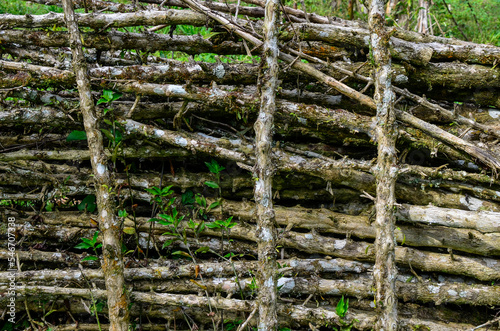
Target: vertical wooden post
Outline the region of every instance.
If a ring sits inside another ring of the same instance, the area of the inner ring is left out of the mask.
[[[104,151],[102,134],[99,129],[94,103],[92,99],[90,85],[82,47],[81,37],[75,17],[72,0],[63,0],[64,14],[69,34],[73,60],[73,69],[75,73],[79,94],[81,110],[89,148],[96,195],[100,233],[102,240],[103,262],[102,266],[106,285],[110,327],[111,331],[127,331],[129,320],[128,300],[124,280],[124,265],[122,256],[120,239],[121,229],[109,188],[113,187],[109,174],[107,158]]]
[[[259,116],[254,126],[256,136],[255,143],[256,163],[254,173],[255,180],[254,195],[257,206],[257,214],[258,262],[258,276],[259,292],[258,296],[259,316],[258,329],[262,331],[277,330],[277,290],[276,239],[275,215],[272,198],[272,182],[275,169],[272,160],[272,136],[275,108],[275,101],[278,84],[278,65],[277,60],[279,52],[277,38],[277,24],[279,0],[266,0],[263,32],[264,36],[261,83],[260,91],[261,97]]]
[[[391,84],[391,57],[388,47],[390,36],[385,28],[384,0],[372,0],[370,5],[369,20],[371,36],[371,45],[372,55],[375,62],[375,92],[374,99],[377,108],[376,123],[376,137],[378,145],[378,157],[374,172],[376,176],[377,192],[375,205],[376,209],[376,239],[375,243],[376,257],[374,269],[374,275],[376,291],[375,300],[378,317],[375,330],[396,331],[398,323],[397,314],[397,298],[395,290],[395,284],[397,272],[395,261],[395,242],[394,231],[395,217],[394,213],[395,201],[395,185],[398,172],[396,150],[395,146],[397,137],[396,122],[394,107],[395,96]]]

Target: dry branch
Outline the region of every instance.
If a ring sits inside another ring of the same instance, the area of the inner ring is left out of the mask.
[[[435,272],[442,272],[467,276],[486,281],[494,280],[500,277],[500,265],[496,259],[485,257],[469,257],[456,254],[446,254],[434,253],[409,247],[396,246],[395,251],[395,262],[402,267],[413,267],[424,271]],[[309,233],[301,233],[293,231],[288,231],[283,234],[278,244],[286,248],[292,248],[306,254],[321,254],[359,261],[374,261],[375,256],[372,243],[347,239],[337,239],[318,234],[313,231]],[[206,246],[216,251],[223,247],[225,251],[247,254],[257,256],[255,246],[247,242],[257,242],[254,225],[243,223],[239,223],[231,229],[230,237],[232,241],[225,240],[222,247],[220,239],[220,231],[208,229],[203,230],[202,235],[198,240],[187,237],[191,249]],[[62,242],[76,242],[81,237],[91,238],[96,230],[92,228],[83,228],[78,226],[60,228],[56,226],[42,224],[44,225],[33,225],[22,228],[22,233],[32,240],[41,239],[48,245],[52,243],[56,244]],[[153,241],[159,243],[174,239],[175,247],[187,247],[182,243],[175,240],[179,239],[171,236],[155,236]],[[138,234],[140,246],[145,249],[147,245],[149,228]]]
[[[261,289],[252,289],[252,278],[245,278],[238,272],[238,282],[235,278],[231,265],[226,265],[227,273],[216,272],[214,276],[206,275],[204,265],[199,265],[203,279],[195,277],[195,264],[188,266],[181,266],[181,270],[188,269],[192,271],[188,274],[183,276],[175,274],[172,269],[168,270],[164,268],[138,269],[129,269],[126,275],[140,275],[131,282],[131,277],[126,277],[134,291],[147,292],[152,291],[166,293],[181,293],[190,294],[197,293],[200,289],[200,285],[206,287],[209,293],[239,294],[240,286],[244,294],[249,295],[253,292],[259,292]],[[404,301],[424,303],[433,302],[437,304],[485,305],[498,305],[500,301],[500,286],[446,282],[435,283],[430,281],[420,282],[414,279],[410,282],[402,281],[402,276],[395,282],[398,298]],[[374,294],[370,275],[350,276],[348,280],[342,279],[327,279],[316,277],[298,277],[295,268],[287,268],[286,275],[278,278],[279,294],[283,299],[290,295],[305,295],[338,296],[342,295],[359,298],[373,298]],[[28,271],[16,274],[16,278],[26,286],[35,286],[53,284],[70,286],[75,283],[82,282],[82,272],[87,279],[91,280],[101,287],[103,277],[100,271],[89,270],[69,272],[64,272],[52,270],[42,270],[38,271]],[[0,272],[0,286],[6,286],[8,282],[9,272]],[[254,262],[244,263],[249,268],[257,266]],[[213,265],[217,270],[222,268]],[[312,270],[312,274],[320,271]],[[337,278],[342,274],[336,273]],[[403,277],[409,279],[409,275]]]
[[[490,167],[496,172],[500,167],[500,161],[498,157],[490,152],[463,140],[433,125],[421,120],[410,114],[400,110],[395,109],[397,119],[419,129],[433,137],[461,150],[479,160]],[[359,102],[363,105],[376,109],[373,99],[351,88],[307,64],[300,61],[295,61],[294,57],[280,51],[279,58],[290,63],[292,67],[305,73],[315,78],[319,81],[335,89],[339,92]],[[203,13],[222,24],[225,28],[233,31],[241,37],[258,47],[262,45],[261,41],[253,35],[243,31],[225,18],[205,7],[193,0],[182,0],[193,9]]]
[[[120,13],[108,14],[102,13],[80,14],[75,14],[75,18],[78,22],[79,26],[91,27],[95,29],[150,25],[176,25],[187,24],[195,26],[200,26],[205,25],[207,21],[205,16],[192,11],[170,9],[161,11],[140,11],[129,13]],[[4,28],[37,28],[42,27],[65,26],[64,15],[52,12],[44,15],[18,15],[4,14],[0,15],[0,19]]]

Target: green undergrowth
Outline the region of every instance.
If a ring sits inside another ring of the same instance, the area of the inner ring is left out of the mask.
[[[465,39],[460,30],[460,28],[469,40],[478,43],[486,43],[500,46],[500,0],[448,0],[447,3],[459,27],[457,27],[442,1],[435,1],[429,9],[435,35],[460,39]],[[27,14],[45,14],[51,11],[56,12],[62,12],[62,8],[54,5],[49,6],[31,3],[21,0],[6,0],[0,2],[0,14],[6,13],[22,15]],[[307,12],[313,12],[321,15],[334,16],[347,19],[347,1],[340,1],[340,6],[336,6],[337,0],[304,0]],[[400,15],[406,15],[410,17],[408,28],[414,31],[419,7],[417,1],[411,0],[400,1],[395,12]],[[197,34],[204,36],[211,33],[206,27],[178,26],[174,34],[190,35]],[[367,20],[367,11],[355,7],[354,12],[354,19]],[[298,9],[302,9],[301,1],[291,0],[284,0],[286,5],[292,6],[296,3]],[[212,56],[202,56],[195,60],[200,61],[213,62]],[[143,27],[126,28],[131,32],[142,30]],[[170,26],[157,32],[165,34],[169,33]],[[179,56],[180,60],[189,59],[189,56]],[[245,62],[252,62],[244,58],[237,60]],[[116,1],[112,2],[130,3],[130,1]],[[389,24],[398,24],[389,20]]]

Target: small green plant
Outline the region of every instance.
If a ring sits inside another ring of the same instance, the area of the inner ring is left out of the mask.
[[[217,182],[211,181],[206,181],[205,184],[209,187],[220,190],[219,191],[219,195],[221,194],[220,181],[221,172],[226,168],[220,165],[213,158],[209,164],[209,162],[205,162],[206,165],[211,173],[215,175],[216,177]]]
[[[343,295],[341,299],[338,303],[336,307],[336,311],[337,315],[341,318],[344,318],[348,310],[349,304],[349,300],[348,298],[345,302],[344,297]]]
[[[78,210],[81,211],[86,211],[92,213],[94,212],[97,206],[96,201],[96,196],[92,194],[91,195],[87,195],[78,206]]]
[[[152,203],[155,203],[160,209],[161,210],[165,212],[175,201],[176,197],[169,197],[175,192],[171,189],[173,185],[171,185],[161,189],[155,186],[150,189],[144,189],[153,196]]]
[[[218,200],[208,205],[206,198],[202,195],[198,193],[195,196],[195,202],[196,202],[198,206],[197,210],[195,214],[204,220],[208,220],[208,213],[212,210],[220,205],[220,200]]]
[[[235,330],[237,329],[238,325],[239,325],[244,321],[242,320],[224,320],[224,329],[228,331]]]
[[[90,260],[97,261],[98,259],[98,252],[97,250],[102,247],[102,243],[97,244],[98,234],[99,236],[99,231],[96,231],[93,236],[92,239],[85,238],[81,238],[82,242],[75,246],[75,248],[80,249],[92,249],[95,255],[91,255],[86,257],[82,259],[82,261],[86,261]]]
[[[119,99],[123,94],[118,92],[116,92],[109,90],[103,90],[103,93],[100,99],[98,100],[96,105],[103,104],[101,103],[105,103],[107,104]]]
[[[345,300],[343,295],[341,299],[338,303],[336,307],[336,312],[339,317],[339,320],[341,325],[339,329],[332,327],[333,330],[340,331],[349,331],[353,328],[354,324],[354,322],[360,322],[354,318],[351,322],[347,322],[342,319],[347,315],[347,314],[349,306],[349,299]]]

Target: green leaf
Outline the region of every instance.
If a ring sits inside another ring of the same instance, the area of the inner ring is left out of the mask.
[[[80,261],[97,261],[98,259],[98,257],[94,256],[88,256],[84,258]]]
[[[203,247],[201,247],[195,251],[195,254],[200,253],[204,254],[205,253],[209,252],[210,250],[210,248],[205,246]]]
[[[206,185],[209,187],[216,189],[220,188],[218,187],[220,186],[216,183],[212,181],[206,181],[205,184]]]
[[[87,249],[92,247],[94,245],[88,245],[87,243],[81,242],[83,243],[80,243],[73,248],[80,249]]]
[[[220,229],[221,227],[221,225],[215,222],[211,222],[213,223],[206,223],[206,227],[212,229]]]
[[[118,130],[114,130],[114,139],[115,143],[118,143],[122,141],[123,137],[123,136],[122,132]]]
[[[208,40],[212,37],[216,35],[223,33],[221,32],[210,32],[203,36],[204,39]]]
[[[342,297],[338,304],[337,303],[336,311],[337,315],[342,318],[346,315],[348,308],[349,304],[349,300],[348,298],[345,302],[344,300],[344,296],[342,296]]]
[[[95,195],[91,194],[93,195],[87,195],[78,206],[78,210],[80,211],[84,211],[86,207],[86,210],[91,213],[94,212],[97,206],[95,202],[97,200],[96,199]]]
[[[111,102],[112,102],[120,98],[123,94],[118,92],[114,92],[112,93],[112,97],[110,101]]]
[[[195,201],[193,192],[190,190],[188,190],[182,194],[182,198],[181,201],[183,205],[190,205],[194,204]]]
[[[135,232],[135,228],[131,227],[124,227],[123,232],[127,234],[131,235],[135,234],[136,230]]]
[[[71,132],[66,139],[66,141],[74,141],[87,140],[87,136],[85,131],[81,131],[75,130]]]
[[[93,247],[95,244],[95,242],[90,239],[86,238],[81,238],[82,241],[88,245],[90,246],[88,247]]]
[[[101,128],[102,133],[111,141],[114,141],[115,139],[115,138],[109,130]]]
[[[190,255],[187,253],[183,251],[176,251],[171,254],[173,255],[178,255],[183,256],[188,258],[192,258],[191,255]]]
[[[99,231],[96,231],[93,236],[92,242],[95,244],[97,242],[98,234],[99,236]]]
[[[211,209],[215,208],[220,205],[220,201],[216,201],[211,204],[210,205],[207,210],[208,211],[213,210]]]
[[[225,167],[219,165],[216,161],[212,159],[210,163],[206,162],[205,163],[207,166],[210,172],[217,174],[221,172],[221,171],[225,169]]]

